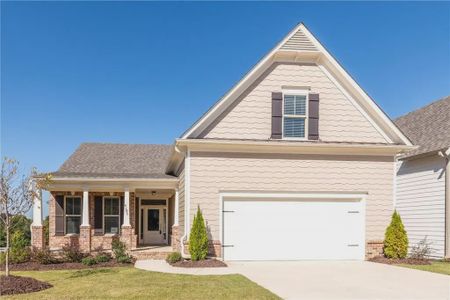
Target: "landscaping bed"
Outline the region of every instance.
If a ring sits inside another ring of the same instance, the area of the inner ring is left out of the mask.
[[[227,265],[222,261],[221,261],[214,259],[207,259],[203,260],[196,261],[188,260],[182,260],[169,264],[175,267],[192,268],[208,268],[223,267],[227,267]]]
[[[0,279],[0,296],[7,295],[19,294],[35,292],[47,289],[52,287],[52,285],[46,282],[43,282],[30,277],[15,276],[11,275],[7,277],[1,274]]]
[[[408,265],[429,265],[433,262],[431,260],[425,259],[404,258],[402,259],[390,259],[385,257],[379,256],[381,257],[376,257],[368,260],[374,262],[387,264],[392,265],[397,265],[401,264]]]
[[[112,261],[98,263],[93,265],[86,265],[82,263],[74,262],[64,262],[52,264],[42,264],[35,262],[26,262],[18,264],[10,264],[10,271],[35,271],[58,270],[69,270],[97,268],[108,267],[116,267],[125,266],[129,264],[124,264],[111,260]],[[4,265],[0,265],[0,270],[3,271],[4,269]]]

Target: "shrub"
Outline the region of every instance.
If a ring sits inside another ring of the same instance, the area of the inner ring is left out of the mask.
[[[428,257],[431,253],[432,249],[431,250],[431,245],[432,243],[427,241],[427,237],[421,240],[421,241],[411,248],[411,252],[410,257],[414,259],[424,259]]]
[[[385,233],[384,248],[384,253],[387,258],[405,258],[407,254],[408,248],[408,239],[407,234],[404,228],[400,215],[395,211],[394,211],[390,225],[387,228]]]
[[[166,261],[171,264],[174,263],[178,262],[178,261],[182,260],[182,258],[181,253],[177,252],[171,252],[173,253],[169,253],[166,258]]]
[[[202,260],[206,258],[208,251],[208,238],[206,228],[202,214],[199,207],[198,207],[196,216],[194,218],[193,223],[190,234],[189,241],[189,250],[192,260],[195,261]]]
[[[89,257],[91,256],[87,257],[84,257],[81,261],[83,265],[85,265],[89,266],[97,264],[97,260],[93,257]]]
[[[82,260],[86,255],[80,251],[79,247],[75,245],[67,245],[63,247],[62,248],[62,255],[65,261],[68,262],[81,262]]]
[[[96,255],[95,259],[97,263],[101,263],[110,261],[111,260],[111,256],[105,253],[100,253]]]
[[[28,261],[29,261],[30,257],[29,240],[28,239],[22,231],[15,231],[12,235],[11,240],[10,257],[10,261],[13,263],[22,263]]]
[[[48,248],[41,249],[33,248],[31,252],[31,259],[36,262],[40,264],[51,264],[60,263],[60,260],[59,260],[53,256],[53,255]]]
[[[127,254],[126,251],[126,247],[124,243],[117,239],[114,239],[112,243],[112,250],[115,258],[128,255]]]
[[[132,261],[132,257],[128,255],[124,255],[124,256],[117,257],[116,259],[118,263],[131,263]]]
[[[114,256],[117,262],[122,263],[131,263],[132,261],[132,257],[126,253],[126,247],[124,243],[117,239],[114,239],[112,243],[112,250],[114,254]]]

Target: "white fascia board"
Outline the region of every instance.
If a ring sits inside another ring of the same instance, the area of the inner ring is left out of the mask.
[[[271,65],[274,55],[283,44],[289,39],[301,28],[302,24],[300,23],[266,55],[231,89],[217,102],[213,106],[210,110],[205,113],[196,123],[181,136],[181,139],[186,139],[194,135],[201,133],[209,124],[206,120],[213,120],[216,118],[247,88]]]
[[[364,100],[361,105],[373,112],[372,116],[380,123],[385,131],[390,131],[392,136],[397,138],[396,142],[401,142],[407,145],[412,145],[411,141],[405,136],[385,113],[380,108],[375,102],[359,85],[338,62],[302,23],[300,27],[305,34],[320,51],[325,59],[321,59],[320,62],[330,70],[335,75],[343,78],[341,82],[345,87]]]
[[[332,143],[296,142],[283,141],[277,142],[272,141],[216,140],[195,139],[183,140],[180,139],[176,142],[187,147],[192,151],[248,153],[267,153],[300,154],[321,154],[344,155],[360,155],[365,156],[369,155],[376,156],[393,156],[397,154],[415,149],[415,146],[397,145],[387,144],[383,145],[365,144],[348,144]]]

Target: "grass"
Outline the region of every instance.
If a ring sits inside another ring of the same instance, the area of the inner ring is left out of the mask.
[[[118,268],[106,268],[78,270],[46,271],[32,271],[14,272],[14,275],[33,277],[39,280],[51,283],[54,287],[40,292],[7,297],[3,299],[108,299],[112,298],[133,299],[278,299],[280,298],[241,275],[202,276],[169,274],[145,271],[129,267],[122,267]]]
[[[435,261],[430,264],[432,265],[416,265],[400,264],[400,266],[415,269],[426,271],[443,274],[448,275],[450,275],[450,262],[446,261]]]

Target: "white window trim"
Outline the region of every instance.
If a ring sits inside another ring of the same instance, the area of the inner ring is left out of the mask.
[[[308,140],[308,132],[309,128],[308,124],[309,106],[309,91],[303,90],[285,90],[283,91],[282,92],[282,139],[287,140],[294,140],[301,141]],[[286,96],[304,96],[306,97],[305,110],[305,115],[286,115],[286,117],[291,118],[295,118],[304,119],[305,121],[305,128],[304,137],[285,137],[284,124],[285,113],[284,112],[285,99],[283,98]]]
[[[103,196],[102,199],[102,221],[103,235],[119,235],[121,232],[121,225],[120,210],[123,209],[120,204],[120,197],[118,196]],[[107,215],[105,213],[105,198],[109,198],[118,199],[119,203],[119,211],[118,215]],[[118,216],[119,221],[118,226],[118,232],[116,233],[106,233],[105,230],[105,217],[116,217]]]
[[[78,235],[78,233],[67,233],[66,218],[67,217],[80,217],[80,223],[81,225],[82,217],[83,205],[82,198],[81,196],[65,195],[64,198],[64,234],[67,235]],[[67,198],[78,198],[80,201],[80,205],[81,213],[78,215],[66,214],[67,204]]]

